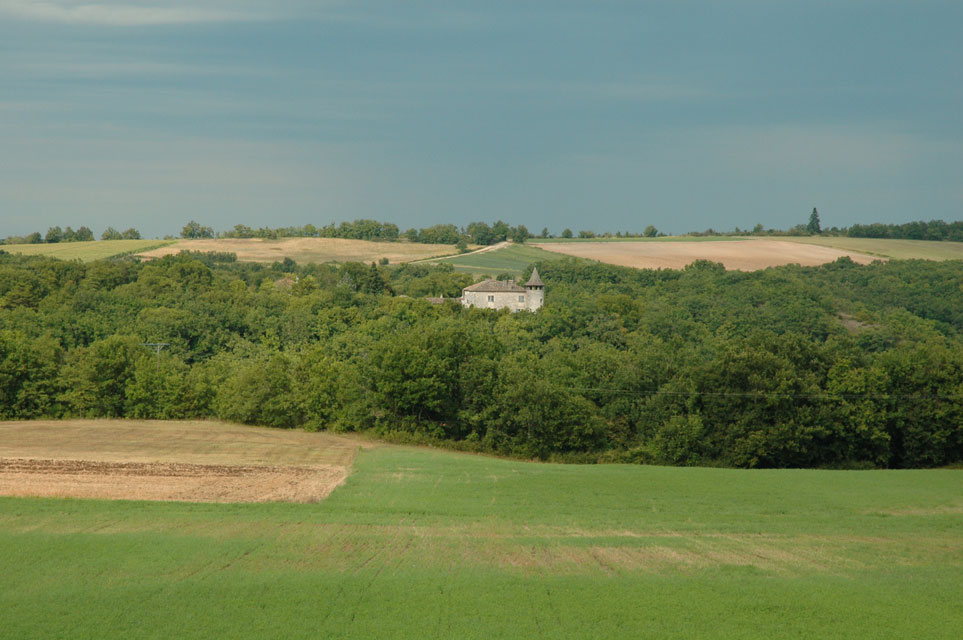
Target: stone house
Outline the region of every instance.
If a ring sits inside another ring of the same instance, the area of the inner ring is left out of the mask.
[[[544,285],[535,268],[528,282],[521,287],[512,280],[504,281],[488,279],[464,288],[460,299],[462,306],[492,309],[509,308],[513,313],[521,310],[536,311],[544,304]]]

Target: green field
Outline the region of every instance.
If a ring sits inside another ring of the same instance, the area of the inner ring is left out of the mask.
[[[533,245],[559,243],[581,243],[604,242],[710,242],[744,240],[746,237],[730,236],[662,236],[660,237],[605,237],[583,238],[530,238],[526,241]]]
[[[18,253],[26,255],[44,255],[66,260],[73,260],[77,259],[87,262],[114,257],[120,255],[140,252],[162,247],[175,243],[175,239],[168,241],[153,239],[143,239],[139,240],[117,240],[40,244],[28,244],[0,245],[0,249],[9,253]]]
[[[888,239],[835,237],[792,237],[772,238],[796,242],[831,247],[844,250],[855,251],[888,258],[901,259],[956,260],[963,259],[963,243],[958,242]]]
[[[503,273],[510,273],[520,277],[535,262],[546,260],[559,260],[560,256],[536,247],[525,245],[513,244],[505,247],[480,253],[460,255],[433,260],[430,262],[452,264],[456,271],[467,273],[477,277],[486,275],[493,277]]]
[[[957,638],[963,621],[963,470],[867,471],[755,470],[534,464],[420,449],[382,447],[360,453],[349,481],[322,503],[233,505],[3,498],[0,504],[0,627],[7,638],[335,638]]]

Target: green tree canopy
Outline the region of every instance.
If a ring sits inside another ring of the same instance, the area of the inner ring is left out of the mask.
[[[187,239],[213,238],[214,234],[211,227],[201,226],[198,222],[191,220],[181,229],[181,237]]]

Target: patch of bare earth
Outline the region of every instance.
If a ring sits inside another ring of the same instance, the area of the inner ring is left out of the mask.
[[[219,252],[235,253],[239,262],[271,262],[280,261],[287,257],[299,263],[347,262],[371,262],[387,258],[390,263],[400,263],[457,253],[453,245],[423,244],[400,241],[396,242],[379,242],[333,238],[285,238],[278,240],[252,239],[217,239],[181,240],[175,244],[138,254],[142,258],[150,259],[177,254],[182,251]]]
[[[0,494],[14,496],[57,497],[205,502],[266,502],[270,501],[311,502],[324,498],[343,481],[347,474],[346,467],[270,467],[157,463],[116,463],[82,460],[1,459],[0,464]]]
[[[79,421],[0,422],[0,495],[206,502],[261,502],[276,501],[309,502],[321,500],[345,480],[360,442],[331,434],[275,430],[203,421]]]
[[[549,243],[536,245],[545,250],[622,266],[656,269],[661,268],[680,269],[697,260],[705,260],[721,263],[728,269],[750,271],[790,264],[813,266],[828,263],[846,255],[858,264],[868,264],[880,258],[874,256],[835,248],[776,240],[758,239],[749,240],[684,242],[595,242]]]
[[[871,323],[861,321],[849,314],[844,313],[840,313],[836,315],[849,333],[859,333],[866,330],[878,327],[878,325]]]

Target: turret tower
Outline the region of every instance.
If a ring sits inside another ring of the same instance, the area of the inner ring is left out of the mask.
[[[544,298],[545,294],[544,289],[545,285],[540,278],[536,267],[534,268],[531,276],[524,286],[527,292],[526,299],[526,306],[529,311],[537,311],[544,303]]]

